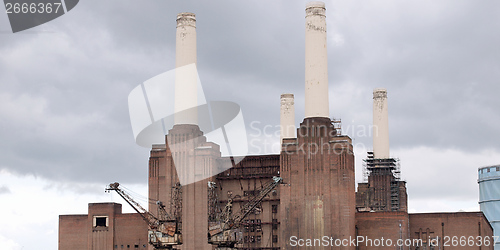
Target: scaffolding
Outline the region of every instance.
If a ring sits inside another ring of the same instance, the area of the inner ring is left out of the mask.
[[[218,217],[221,213],[221,208],[219,204],[218,192],[217,191],[218,187],[216,183],[209,180],[208,185],[208,218],[209,222],[212,222],[217,221]]]
[[[363,160],[363,182],[368,184],[370,175],[375,174],[373,175],[385,176],[389,175],[390,181],[390,190],[386,190],[390,192],[390,206],[388,209],[384,204],[380,204],[379,201],[374,201],[371,205],[374,210],[379,211],[398,211],[400,208],[400,195],[401,175],[400,160],[397,158],[375,158],[373,152],[367,152],[367,158]],[[377,187],[374,192],[379,192],[379,188]]]
[[[170,203],[170,213],[173,217],[179,221],[182,221],[182,187],[179,181],[171,188],[171,198],[172,196]]]
[[[341,119],[338,119],[332,118],[332,122],[333,126],[336,131],[336,135],[342,135],[342,128],[341,130],[342,126]]]

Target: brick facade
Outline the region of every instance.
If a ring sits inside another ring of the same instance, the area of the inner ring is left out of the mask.
[[[115,203],[90,203],[88,209],[88,215],[59,215],[59,250],[72,250],[77,249],[86,250],[135,249],[148,249],[147,225],[139,214],[122,214],[122,205]]]

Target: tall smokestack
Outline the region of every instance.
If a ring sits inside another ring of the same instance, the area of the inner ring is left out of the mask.
[[[176,43],[176,57],[175,92],[175,113],[174,124],[197,124],[197,111],[196,107],[198,106],[197,99],[198,95],[197,88],[197,74],[194,74],[196,69],[197,59],[196,34],[196,21],[195,14],[191,13],[179,13],[177,16]]]
[[[280,125],[280,143],[282,144],[284,138],[295,138],[295,119],[294,98],[294,94],[281,94]]]
[[[329,117],[328,79],[327,64],[327,45],[326,22],[326,10],[324,2],[311,2],[306,5],[305,45],[305,118],[314,117]]]
[[[378,88],[373,90],[373,148],[374,158],[381,159],[389,158],[389,139],[388,116],[387,90],[382,88]]]

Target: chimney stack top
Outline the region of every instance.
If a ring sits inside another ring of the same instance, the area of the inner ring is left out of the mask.
[[[377,88],[376,89],[375,88],[373,92],[373,96],[374,100],[376,98],[387,98],[387,90],[384,88]]]
[[[322,16],[326,16],[326,10],[325,3],[318,1],[315,1],[307,3],[306,8],[306,17],[309,16],[317,15]]]
[[[177,27],[185,26],[189,26],[196,27],[196,18],[194,13],[184,12],[183,13],[179,13],[176,20],[177,22]]]
[[[306,9],[311,8],[325,8],[325,3],[320,1],[311,1],[306,4]]]

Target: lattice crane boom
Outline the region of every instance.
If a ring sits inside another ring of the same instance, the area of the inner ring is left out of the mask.
[[[114,191],[119,195],[141,216],[151,229],[156,228],[158,228],[157,227],[159,223],[159,219],[157,218],[147,210],[144,208],[137,202],[126,192],[120,188],[119,189],[119,184],[120,183],[116,182],[114,183],[109,184],[109,185],[106,189],[106,191]]]
[[[143,219],[148,225],[148,233],[149,243],[156,249],[171,249],[173,245],[178,245],[182,244],[182,236],[179,229],[178,221],[170,218],[162,202],[158,201],[155,203],[158,207],[158,217],[154,215],[143,207],[137,202],[126,192],[119,187],[119,183],[116,182],[109,184],[105,191],[114,191],[120,195]]]
[[[270,192],[276,188],[283,179],[279,177],[273,177],[273,180],[265,185],[256,196],[250,199],[239,211],[234,214],[231,214],[232,210],[232,199],[230,198],[221,214],[220,221],[216,225],[209,227],[209,243],[218,247],[215,249],[230,249],[234,248],[235,244],[241,240],[241,233],[239,229],[240,224],[247,216]]]
[[[244,218],[268,195],[280,182],[283,179],[279,177],[274,176],[272,181],[268,183],[260,190],[259,194],[255,196],[247,203],[235,214],[231,217],[233,217],[233,222],[235,225],[239,225]]]

